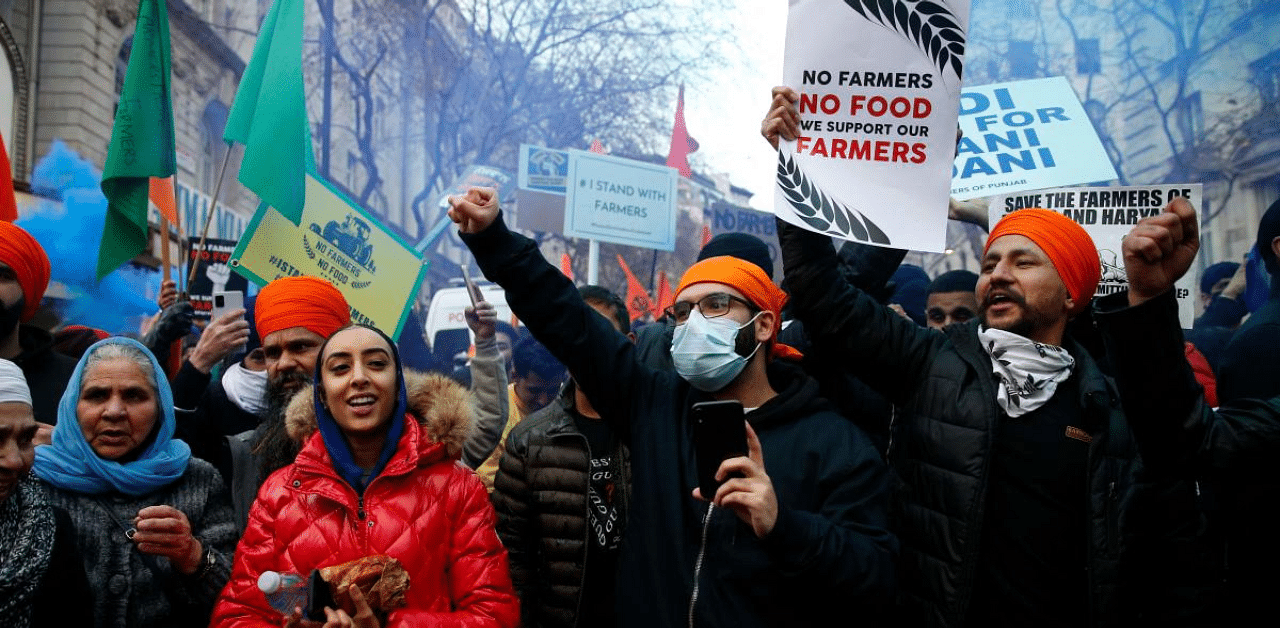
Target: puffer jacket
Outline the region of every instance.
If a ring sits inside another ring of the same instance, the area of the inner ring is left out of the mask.
[[[411,576],[406,606],[390,613],[386,626],[433,626],[505,627],[519,624],[519,605],[510,582],[506,553],[495,531],[495,516],[485,490],[473,473],[457,463],[471,420],[469,397],[465,389],[442,376],[405,373],[410,410],[402,437],[382,473],[373,479],[361,497],[336,473],[315,422],[310,388],[300,391],[286,413],[289,432],[296,438],[310,433],[295,463],[274,473],[263,486],[250,513],[249,524],[237,550],[232,577],[215,608],[212,626],[279,626],[282,616],[268,605],[255,583],[265,570],[306,574],[315,569],[381,553],[398,559]]]
[[[779,225],[785,264],[785,284],[793,298],[792,304],[815,343],[837,348],[847,359],[827,368],[847,370],[884,394],[902,409],[891,428],[888,457],[895,474],[892,527],[902,542],[899,570],[900,625],[961,626],[965,620],[978,566],[991,459],[1000,414],[990,360],[977,335],[977,321],[949,326],[941,332],[915,326],[840,279],[828,238],[787,225]],[[1087,543],[1089,599],[1070,602],[1089,605],[1091,625],[1215,625],[1221,591],[1221,541],[1212,534],[1196,481],[1149,472],[1144,465],[1112,384],[1086,349],[1068,337],[1066,347],[1076,359],[1082,425],[1090,434],[1086,504],[1088,538],[1073,542]]]
[[[498,514],[498,533],[510,553],[512,580],[521,598],[525,627],[576,627],[581,597],[587,577],[614,579],[615,574],[587,574],[588,530],[588,489],[592,461],[586,437],[577,428],[572,415],[574,388],[572,381],[552,404],[530,416],[511,432],[495,480],[495,489],[491,496]],[[619,520],[625,522],[629,491],[627,448],[616,438],[611,462],[617,487]]]

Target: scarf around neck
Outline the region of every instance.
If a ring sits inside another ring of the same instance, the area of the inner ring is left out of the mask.
[[[18,483],[15,491],[0,504],[0,626],[25,628],[30,625],[32,612],[31,603],[50,566],[56,523],[44,488],[33,476],[29,475]]]
[[[1075,363],[1074,358],[1063,348],[1037,342],[1007,331],[980,326],[978,333],[982,345],[991,359],[993,371],[999,380],[996,402],[1009,417],[1016,418],[1044,406],[1052,397],[1058,385],[1070,377]]]

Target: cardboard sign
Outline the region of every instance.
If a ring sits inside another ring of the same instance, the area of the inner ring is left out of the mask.
[[[951,195],[960,200],[1052,187],[1115,180],[1117,174],[1093,126],[1074,91],[1063,76],[967,88],[961,94],[959,123],[964,137],[957,143]]]
[[[873,245],[941,252],[945,246],[947,208],[969,7],[968,0],[928,0],[886,3],[879,0],[792,0],[789,11],[783,81],[800,91],[801,132],[796,142],[779,142],[774,209],[780,218],[803,228]]]
[[[274,209],[264,204],[259,207],[232,257],[232,268],[262,286],[279,277],[305,275],[321,277],[331,282],[343,293],[349,304],[353,321],[376,327],[397,338],[428,268],[412,247],[357,205],[344,197],[313,173],[308,173],[305,204],[299,225],[295,225]]]
[[[228,291],[246,292],[249,281],[243,276],[232,272],[230,261],[237,246],[237,241],[216,239],[206,239],[204,250],[198,250],[199,237],[188,238],[188,262],[197,265],[195,276],[187,287],[196,319],[209,320],[213,303],[212,296],[215,292]]]
[[[569,186],[566,192],[564,232],[567,236],[668,251],[675,249],[677,182],[678,173],[670,167],[574,150],[569,152]]]
[[[1102,269],[1101,281],[1095,294],[1101,296],[1127,290],[1128,282],[1125,273],[1121,241],[1141,218],[1160,214],[1170,201],[1177,197],[1185,197],[1198,211],[1201,207],[1202,184],[1167,184],[1151,186],[1083,187],[1050,189],[1018,194],[1003,195],[992,198],[988,211],[991,226],[1006,214],[1024,208],[1037,207],[1062,213],[1084,227],[1096,245]],[[1198,273],[1194,268],[1174,284],[1182,328],[1190,329],[1194,320],[1195,300],[1198,296]]]

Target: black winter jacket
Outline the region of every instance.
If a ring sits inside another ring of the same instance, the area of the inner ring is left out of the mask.
[[[531,239],[511,233],[500,218],[482,233],[462,236],[487,278],[501,285],[514,312],[571,373],[596,408],[627,440],[631,450],[632,494],[618,574],[618,614],[620,626],[814,626],[884,598],[891,589],[896,541],[885,529],[886,468],[866,436],[818,395],[817,384],[795,367],[776,360],[768,368],[772,387],[780,394],[746,417],[761,440],[765,465],[780,504],[775,528],[761,540],[734,513],[712,508],[691,496],[697,482],[688,410],[696,402],[710,399],[672,373],[648,370],[638,360],[634,346],[581,300],[573,284],[543,258]]]
[[[1272,610],[1271,596],[1280,585],[1280,573],[1275,568],[1280,552],[1274,526],[1280,518],[1276,485],[1257,482],[1280,475],[1280,397],[1228,400],[1216,411],[1210,408],[1186,361],[1176,359],[1183,351],[1175,300],[1171,292],[1130,308],[1125,293],[1110,295],[1096,302],[1097,316],[1114,368],[1122,403],[1149,469],[1174,476],[1204,480],[1206,493],[1217,507],[1210,513],[1227,538],[1227,611],[1221,625],[1247,625]],[[1255,363],[1254,370],[1268,370]]]
[[[877,303],[839,277],[828,238],[780,223],[786,284],[796,312],[815,343],[839,349],[846,361],[830,367],[847,369],[898,405],[901,411],[892,426],[888,457],[894,472],[893,529],[902,542],[898,625],[961,626],[965,622],[978,564],[990,466],[1000,411],[989,357],[977,338],[977,320],[937,331],[919,327]],[[1212,623],[1221,549],[1205,536],[1207,525],[1193,482],[1161,478],[1145,471],[1112,385],[1086,350],[1068,337],[1067,348],[1076,359],[1082,425],[1090,434],[1086,504],[1088,538],[1062,541],[1087,543],[1089,599],[1063,602],[1088,605],[1093,625],[1176,625]]]
[[[591,453],[585,436],[577,429],[572,413],[574,388],[571,382],[556,401],[521,422],[509,435],[491,495],[498,517],[497,531],[508,551],[512,580],[521,600],[523,624],[526,628],[578,626],[580,599],[587,577],[615,580],[615,574],[587,574],[588,530],[588,490],[591,468]],[[625,523],[629,492],[627,449],[617,438],[612,457],[620,521]]]

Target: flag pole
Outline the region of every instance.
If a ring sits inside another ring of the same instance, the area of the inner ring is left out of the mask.
[[[228,144],[227,150],[216,184],[212,200],[201,231],[199,242],[195,250],[197,254],[194,259],[199,259],[199,253],[205,249],[208,231],[220,197],[226,172],[234,145]],[[194,279],[194,275],[198,264],[193,261],[189,265],[186,281],[188,287]]]

